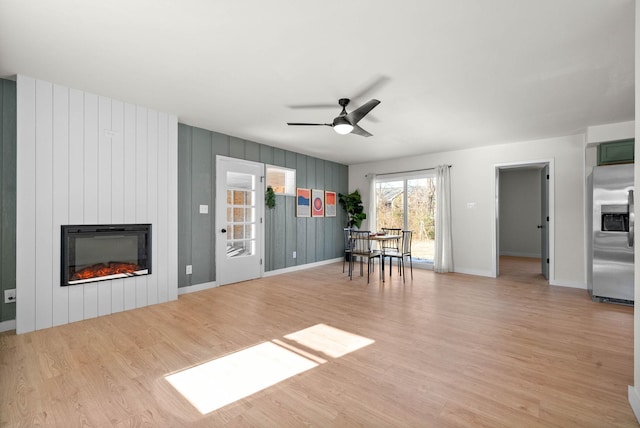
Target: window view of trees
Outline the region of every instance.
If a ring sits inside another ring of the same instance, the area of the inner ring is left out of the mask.
[[[422,259],[432,261],[434,254],[435,224],[435,206],[436,202],[435,191],[435,178],[431,177],[421,178],[403,179],[392,181],[380,181],[376,183],[376,221],[378,230],[384,227],[399,228],[413,231],[412,254],[414,260]]]

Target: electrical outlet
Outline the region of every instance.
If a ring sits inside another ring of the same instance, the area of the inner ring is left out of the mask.
[[[4,302],[7,303],[14,303],[16,300],[16,289],[8,289],[4,291]]]
[[[297,257],[297,252],[295,251],[293,251],[293,256],[292,254],[293,259],[296,259]]]
[[[192,265],[186,265],[186,274],[188,275],[192,274]]]

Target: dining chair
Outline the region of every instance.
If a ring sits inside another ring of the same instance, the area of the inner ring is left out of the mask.
[[[380,260],[380,276],[384,283],[384,278],[382,264],[381,251],[372,248],[371,232],[369,231],[351,230],[350,237],[352,245],[352,250],[351,254],[349,271],[350,279],[352,279],[354,266],[353,265],[357,257],[360,258],[361,266],[362,271],[362,264],[365,258],[367,261],[367,283],[369,283],[370,273],[373,267],[372,261],[376,259]]]
[[[400,250],[401,233],[402,229],[400,228],[392,228],[384,227],[380,229],[386,234],[384,235],[391,236],[397,236],[397,238],[381,240],[380,244],[382,253],[382,261],[384,262],[385,253],[390,252],[398,253]],[[393,260],[390,257],[390,267],[389,271],[391,276],[392,269],[391,260]]]
[[[351,238],[351,228],[344,228],[344,247],[343,270],[343,274],[345,270],[345,263],[348,262],[351,268],[351,256],[353,248],[353,244]],[[350,275],[350,270],[349,273]]]
[[[413,281],[412,262],[411,251],[412,231],[406,230],[402,232],[402,237],[401,248],[399,251],[395,251],[391,250],[384,253],[382,257],[389,257],[390,268],[389,268],[391,276],[392,259],[394,258],[398,259],[398,266],[400,273],[403,278],[403,282],[405,282],[405,258],[409,258],[410,266],[411,278]]]

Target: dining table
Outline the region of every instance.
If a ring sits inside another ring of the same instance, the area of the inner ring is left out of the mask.
[[[381,242],[381,246],[383,245],[382,242],[394,240],[400,240],[402,237],[402,235],[391,234],[379,233],[370,233],[370,240],[375,241]],[[381,263],[381,268],[384,276],[384,252],[382,247],[380,249],[382,255],[380,259]]]

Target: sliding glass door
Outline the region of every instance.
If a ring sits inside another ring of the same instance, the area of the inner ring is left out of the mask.
[[[420,174],[384,176],[376,178],[376,216],[377,230],[384,227],[395,228],[400,228],[413,231],[412,250],[412,258],[414,262],[432,265],[434,254],[435,224],[435,208],[436,196],[435,176],[431,171]]]

